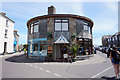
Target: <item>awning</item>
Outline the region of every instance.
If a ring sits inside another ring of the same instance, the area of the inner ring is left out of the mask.
[[[62,35],[53,43],[57,44],[68,43],[69,43],[66,38]]]

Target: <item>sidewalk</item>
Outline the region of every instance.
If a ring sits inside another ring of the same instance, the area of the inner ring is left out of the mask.
[[[38,60],[32,59],[30,58],[28,59],[25,54],[24,56],[24,53],[13,53],[15,54],[5,55],[6,56],[12,56],[8,58],[7,57],[6,61],[18,63],[26,63],[39,64],[60,64],[67,65],[65,64],[69,65],[67,64],[72,65],[80,65],[93,64],[104,62],[106,61],[106,59],[98,54],[94,54],[94,56],[92,57],[87,58],[84,60],[80,60],[72,63],[68,62],[41,62]],[[100,54],[102,54],[101,52]]]

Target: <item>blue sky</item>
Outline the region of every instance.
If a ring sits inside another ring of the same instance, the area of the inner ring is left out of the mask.
[[[116,2],[3,2],[2,5],[2,11],[5,12],[8,17],[15,21],[15,24],[14,29],[17,30],[18,30],[18,34],[20,35],[19,42],[19,44],[23,44],[27,43],[27,28],[26,24],[28,20],[32,18],[37,16],[46,15],[48,7],[52,5],[55,6],[57,15],[58,14],[74,14],[78,15],[85,16],[93,20],[94,24],[93,29],[93,39],[94,44],[102,45],[101,44],[101,36],[103,35],[107,35],[116,33],[118,28],[118,3]]]

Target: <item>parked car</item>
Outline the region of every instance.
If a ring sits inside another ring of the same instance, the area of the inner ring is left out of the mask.
[[[108,53],[106,51],[107,47],[102,47],[102,52],[104,53]]]

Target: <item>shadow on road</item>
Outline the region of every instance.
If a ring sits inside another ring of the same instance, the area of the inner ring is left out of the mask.
[[[17,55],[17,56],[13,56],[5,59],[5,61],[8,61],[8,62],[15,62],[15,63],[46,63],[46,62],[48,63],[47,61],[43,61],[43,58],[42,57],[30,57],[30,58],[27,58],[26,55]],[[69,62],[64,62],[64,63],[69,63]],[[63,62],[59,62],[59,63],[63,63]],[[52,61],[51,62],[52,62]],[[49,62],[50,63],[50,62]]]
[[[100,78],[103,78],[101,79],[108,80],[116,80],[115,77],[110,77],[104,76]]]

